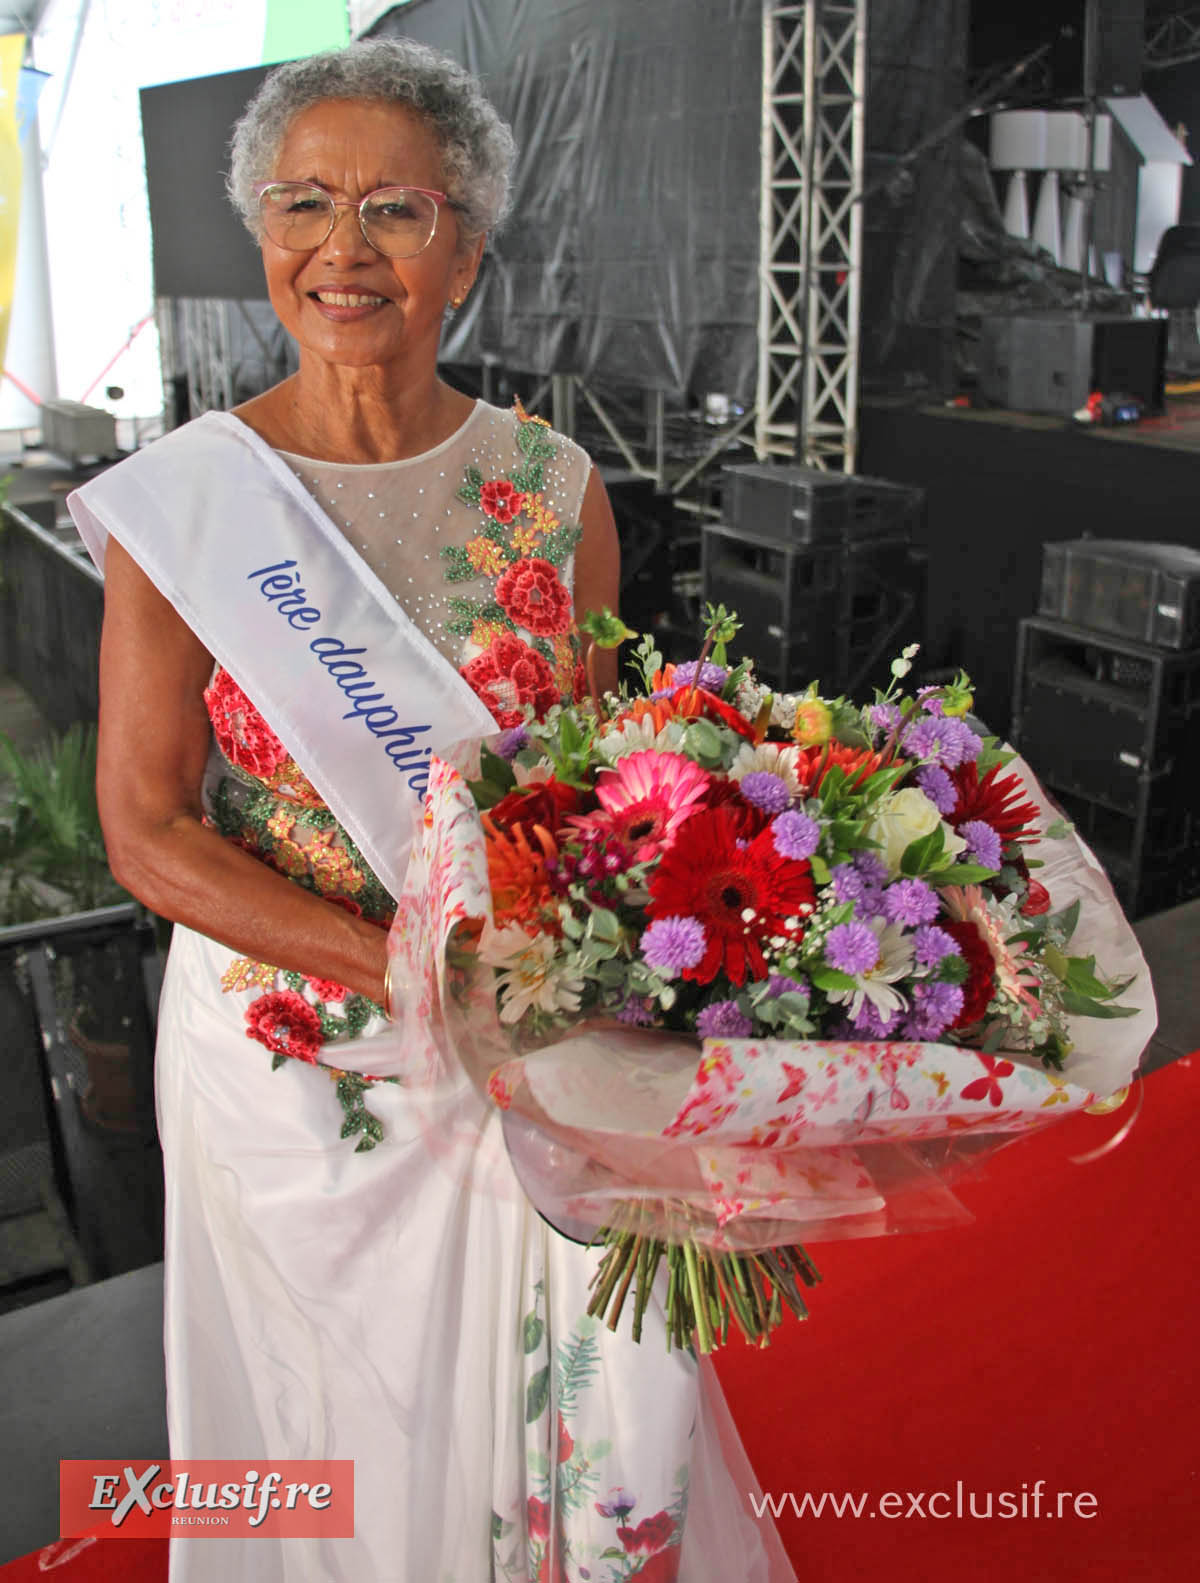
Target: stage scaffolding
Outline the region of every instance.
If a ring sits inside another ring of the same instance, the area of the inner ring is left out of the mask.
[[[296,356],[292,344],[265,302],[243,302],[220,298],[160,298],[156,304],[167,412],[178,422],[211,410],[229,410],[247,396],[280,381],[296,369]],[[179,413],[175,385],[178,380],[186,380],[186,413]]]
[[[786,5],[764,0],[762,11],[762,103],[759,296],[756,399],[753,407],[722,429],[700,456],[681,467],[665,445],[666,398],[661,391],[645,393],[645,423],[622,427],[622,417],[602,392],[578,374],[548,375],[537,393],[552,390],[555,427],[573,435],[580,396],[632,473],[703,512],[685,493],[739,438],[751,437],[757,459],[784,458],[822,469],[854,472],[857,452],[867,57],[867,0],[814,0]]]
[[[1147,70],[1162,69],[1200,59],[1200,8],[1193,8],[1183,12],[1165,17],[1147,27],[1145,46],[1144,65]]]
[[[665,400],[661,393],[647,393],[648,432],[624,431],[597,391],[578,375],[553,376],[556,389],[569,389],[570,404],[555,402],[555,421],[573,421],[576,394],[582,396],[633,473],[653,479],[659,492],[681,496],[742,434],[751,434],[757,459],[786,458],[814,468],[854,472],[857,452],[867,57],[867,0],[813,0],[785,5],[764,0],[762,11],[762,122],[760,184],[760,253],[756,399],[753,407],[719,435],[701,457],[682,468],[668,460],[663,441]]]
[[[761,245],[755,449],[760,460],[781,455],[814,467],[853,471],[856,460],[862,266],[867,0],[808,0],[807,5],[764,2],[763,11],[763,99],[760,218]]]

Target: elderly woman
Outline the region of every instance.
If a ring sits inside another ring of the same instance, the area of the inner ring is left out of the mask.
[[[167,1177],[167,1358],[172,1455],[258,1463],[286,1458],[354,1460],[355,1537],[174,1541],[172,1577],[371,1583],[600,1578],[721,1583],[792,1576],[773,1537],[747,1514],[751,1478],[715,1388],[652,1334],[638,1347],[584,1317],[593,1256],[547,1229],[516,1186],[492,1109],[389,1022],[386,935],[403,875],[404,843],[434,749],[511,724],[575,690],[582,656],[571,609],[616,605],[618,552],[606,493],[584,453],[537,421],[466,398],[437,377],[442,321],[472,290],[487,235],[503,213],[513,145],[508,130],[459,65],[409,41],[376,41],[284,66],[268,77],[234,133],[230,194],[261,245],[270,301],[301,350],[298,373],[230,414],[207,414],[110,471],[72,497],[74,517],[106,577],[99,793],[114,873],[176,927],[160,1016],[158,1106]]]

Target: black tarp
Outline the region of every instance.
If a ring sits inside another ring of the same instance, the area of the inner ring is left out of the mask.
[[[489,94],[514,127],[521,155],[513,219],[494,245],[486,282],[448,342],[449,358],[472,363],[484,355],[537,373],[568,371],[673,393],[721,391],[750,401],[757,369],[762,26],[759,0],[465,0],[441,0],[387,13],[371,36],[408,35],[454,54],[483,78]],[[934,143],[915,161],[905,156],[950,122],[963,101],[967,8],[956,0],[890,0],[871,6],[868,27],[867,169],[862,330],[864,381],[877,387],[944,385],[950,368],[959,199],[957,134]]]
[[[493,243],[479,285],[449,331],[444,356],[459,365],[489,361],[536,374],[562,372],[677,396],[720,391],[747,403],[753,399],[757,366],[762,23],[758,0],[438,0],[385,14],[372,35],[408,34],[452,53],[479,74],[516,134],[520,151],[512,219]],[[861,372],[867,389],[940,388],[948,381],[953,335],[960,141],[952,122],[963,101],[967,8],[956,0],[881,0],[870,8]],[[142,91],[157,293],[169,297],[262,297],[261,274],[248,239],[227,208],[221,174],[232,123],[264,73],[257,69]]]

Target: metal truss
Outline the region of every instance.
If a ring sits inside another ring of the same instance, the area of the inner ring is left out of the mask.
[[[763,96],[760,213],[761,252],[755,450],[761,460],[778,454],[824,469],[854,470],[857,444],[865,134],[867,0],[807,0],[806,5],[763,2]]]
[[[1146,69],[1161,69],[1200,58],[1200,9],[1194,8],[1185,12],[1166,17],[1146,29],[1144,64]]]
[[[250,391],[263,390],[293,372],[296,365],[295,349],[265,302],[246,302],[221,299],[160,298],[156,308],[164,380],[169,383],[183,375],[187,382],[187,414],[194,417],[211,410],[229,410]],[[174,390],[167,388],[167,412],[174,410]]]

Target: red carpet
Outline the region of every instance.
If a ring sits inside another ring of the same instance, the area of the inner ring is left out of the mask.
[[[788,1327],[766,1354],[738,1345],[717,1356],[719,1371],[764,1491],[815,1494],[955,1491],[958,1480],[985,1513],[987,1492],[1025,1492],[1028,1511],[1037,1479],[1045,1479],[1041,1518],[921,1518],[781,1516],[780,1530],[801,1580],[1008,1583],[1020,1576],[1063,1583],[1140,1579],[1169,1583],[1196,1576],[1200,1452],[1197,1441],[1196,1145],[1200,1114],[1199,1053],[1154,1073],[1145,1083],[1142,1113],[1124,1143],[1094,1163],[1069,1163],[1111,1137],[1122,1118],[1080,1116],[1005,1149],[959,1195],[977,1219],[970,1226],[912,1237],[821,1245],[814,1250],[825,1281],[812,1295],[810,1322]],[[1096,1516],[1045,1518],[1057,1490],[1094,1494]]]
[[[1018,1576],[1055,1583],[1176,1583],[1195,1576],[1200,1457],[1197,1442],[1196,1130],[1200,1120],[1200,1053],[1155,1073],[1145,1084],[1143,1110],[1129,1138],[1097,1162],[1069,1163],[1113,1135],[1122,1118],[1078,1117],[1005,1149],[960,1195],[976,1217],[974,1225],[926,1235],[816,1247],[825,1282],[814,1294],[809,1324],[786,1326],[766,1353],[732,1345],[718,1357],[719,1370],[764,1490],[777,1495],[867,1495],[868,1507],[887,1492],[923,1497],[963,1488],[963,1509],[984,1512],[990,1492],[995,1516],[780,1516],[780,1529],[801,1579],[851,1583],[1013,1583]],[[0,1583],[29,1583],[48,1574],[67,1583],[164,1583],[166,1546],[113,1541],[88,1547],[51,1568],[33,1556],[0,1568]],[[1044,1515],[1066,1491],[1095,1497],[1094,1517]],[[1042,1517],[1001,1517],[999,1496],[1008,1491],[1031,1512],[1037,1480],[1043,1480]]]

